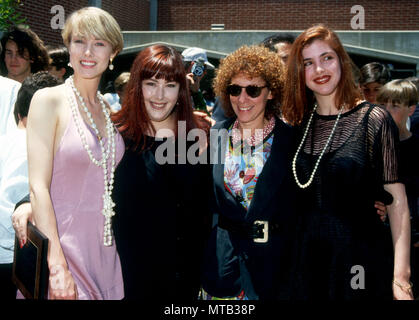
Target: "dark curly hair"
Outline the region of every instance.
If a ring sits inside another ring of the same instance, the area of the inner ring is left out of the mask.
[[[31,73],[35,73],[39,71],[47,71],[49,66],[49,56],[43,42],[36,33],[29,29],[22,26],[16,26],[10,31],[4,34],[1,40],[1,44],[4,49],[8,40],[10,40],[15,42],[18,48],[18,51],[21,56],[24,56],[25,47],[28,51],[29,55],[29,59],[32,60],[31,65]],[[7,74],[7,70],[4,64],[5,50],[2,50],[0,58],[2,66],[2,73]]]
[[[295,40],[295,36],[289,33],[276,33],[276,34],[266,37],[260,44],[267,48],[273,52],[277,53],[277,50],[275,46],[279,43],[287,43],[291,45],[292,45]]]
[[[359,81],[361,85],[364,85],[375,82],[379,83],[383,85],[390,81],[391,79],[390,71],[388,69],[385,65],[378,62],[370,62],[372,63],[365,64],[360,70],[360,79]]]
[[[47,87],[52,87],[61,83],[57,78],[46,71],[40,71],[25,78],[18,92],[17,97],[15,104],[14,114],[16,122],[18,121],[18,115],[22,118],[27,117],[29,109],[30,103],[35,92],[40,89]]]
[[[47,45],[46,48],[49,55],[50,61],[50,66],[55,66],[57,70],[61,70],[63,67],[66,71],[62,79],[67,79],[73,72],[72,68],[68,66],[69,60],[69,54],[68,50],[65,46],[61,45],[59,46],[55,46]]]
[[[227,92],[227,86],[231,84],[231,79],[239,73],[243,73],[247,75],[251,78],[260,77],[265,80],[268,87],[272,94],[272,99],[268,100],[265,111],[265,117],[269,118],[272,115],[279,115],[279,107],[283,85],[284,68],[282,64],[279,55],[262,46],[252,45],[254,46],[242,46],[222,60],[221,60],[219,68],[216,72],[216,76],[213,83],[214,92],[221,98],[222,106],[227,117],[231,117],[235,115],[231,104],[229,95]]]

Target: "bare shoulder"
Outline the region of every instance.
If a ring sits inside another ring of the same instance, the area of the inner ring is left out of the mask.
[[[64,84],[53,87],[48,87],[37,90],[34,95],[32,101],[41,102],[48,104],[48,105],[53,104],[58,104],[63,100],[64,100],[66,96]]]
[[[61,113],[63,108],[67,102],[65,89],[64,85],[59,85],[57,86],[44,88],[36,91],[31,101],[30,114],[37,114],[44,115],[55,116]]]

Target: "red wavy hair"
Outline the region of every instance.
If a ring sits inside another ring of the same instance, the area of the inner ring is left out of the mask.
[[[348,109],[354,108],[357,102],[362,99],[361,94],[354,80],[353,71],[355,66],[351,59],[345,50],[336,33],[323,25],[315,25],[299,35],[293,44],[288,60],[286,77],[281,108],[282,114],[287,121],[293,125],[297,125],[301,123],[305,115],[311,112],[315,99],[313,92],[305,86],[305,73],[302,52],[304,48],[312,43],[316,40],[324,40],[334,50],[339,58],[341,69],[341,77],[336,89],[335,101],[336,107],[346,103]]]
[[[192,129],[197,127],[194,119],[189,90],[186,78],[186,74],[181,55],[174,48],[164,45],[153,45],[145,49],[138,54],[134,61],[130,71],[130,78],[124,95],[122,107],[120,111],[113,115],[112,119],[118,128],[122,136],[133,143],[129,146],[133,149],[137,149],[142,144],[140,151],[145,150],[145,133],[151,130],[155,134],[155,130],[146,111],[142,89],[142,81],[154,77],[157,79],[164,79],[168,81],[174,81],[180,84],[178,100],[176,105],[173,110],[176,114],[176,124],[180,121],[185,121],[187,134]],[[178,135],[178,127],[174,135]]]

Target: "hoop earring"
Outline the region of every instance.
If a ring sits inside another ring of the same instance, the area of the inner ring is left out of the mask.
[[[112,58],[110,59],[109,70],[113,71],[112,70],[114,69],[114,65],[112,63],[113,59]]]

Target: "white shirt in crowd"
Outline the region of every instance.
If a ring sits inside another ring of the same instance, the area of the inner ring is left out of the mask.
[[[0,136],[0,227],[0,264],[8,264],[13,262],[13,254],[15,233],[12,224],[11,217],[16,203],[29,193],[27,156],[26,137],[26,130],[16,128],[11,130],[5,135]]]
[[[104,98],[109,104],[112,111],[112,112],[116,112],[120,110],[121,108],[120,99],[118,94],[116,93],[106,93],[105,95],[104,93]]]
[[[0,77],[0,135],[4,135],[8,130],[13,129],[17,127],[16,122],[13,115],[14,107],[18,91],[21,85],[20,83],[11,79],[1,76]]]

